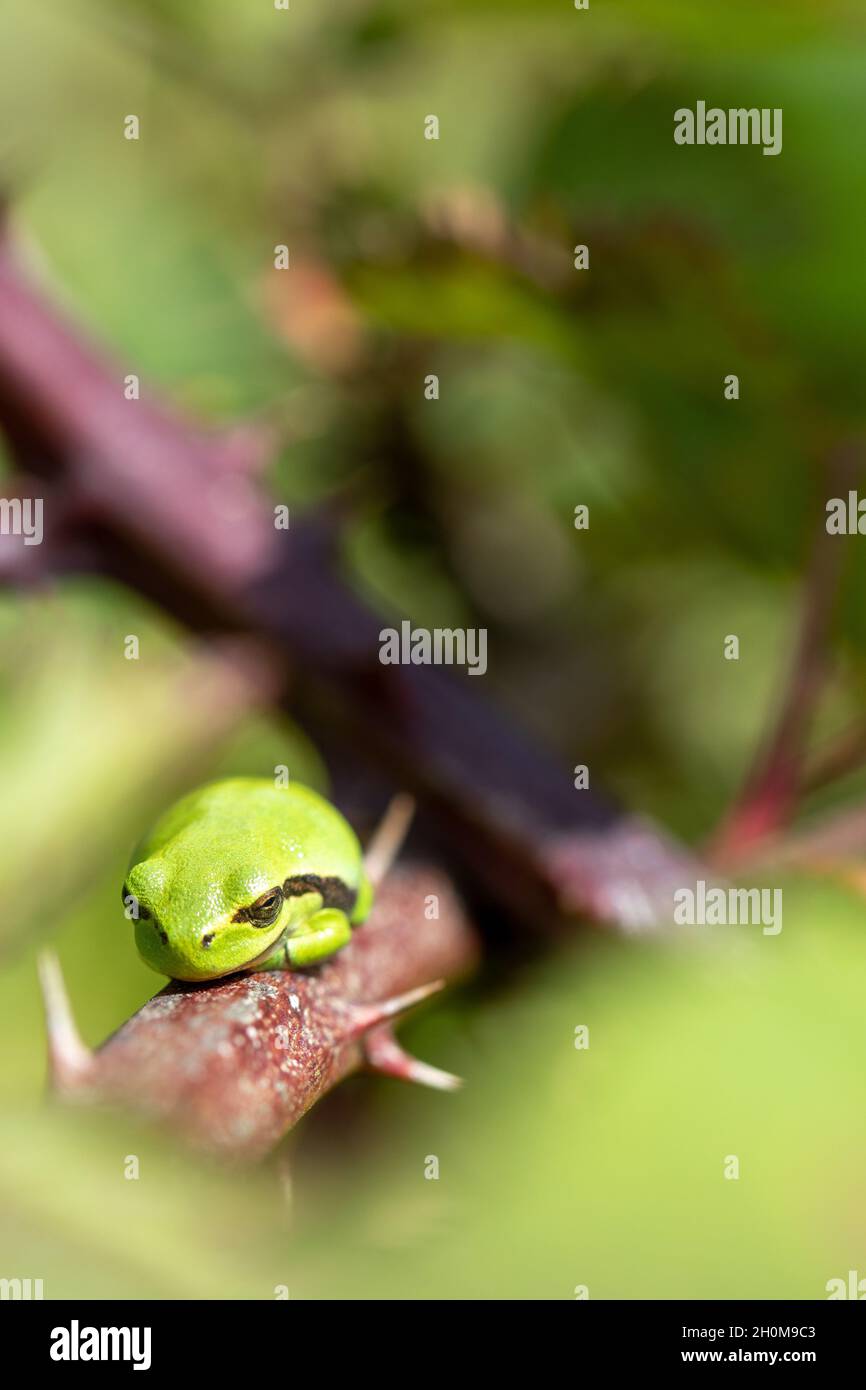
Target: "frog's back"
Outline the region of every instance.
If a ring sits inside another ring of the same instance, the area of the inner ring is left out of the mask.
[[[243,841],[249,854],[280,865],[282,873],[326,876],[340,879],[349,887],[357,890],[362,880],[362,851],[356,835],[344,817],[320,794],[298,782],[279,787],[269,778],[237,777],[210,783],[190,793],[168,809],[136,852],[137,858],[146,858],[170,851],[172,846],[195,838],[214,845],[231,841],[237,851]]]

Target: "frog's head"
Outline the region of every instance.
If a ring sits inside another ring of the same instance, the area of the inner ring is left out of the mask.
[[[250,856],[237,838],[217,845],[210,836],[205,855],[198,854],[188,837],[180,837],[157,853],[132,864],[123,887],[126,915],[134,920],[136,946],[145,963],[160,974],[184,981],[203,981],[242,970],[266,955],[285,929],[291,905],[284,900],[278,871],[257,855]]]

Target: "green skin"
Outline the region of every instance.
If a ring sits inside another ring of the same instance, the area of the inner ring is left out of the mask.
[[[160,974],[184,981],[205,981],[241,971],[304,967],[328,958],[350,940],[353,925],[363,921],[372,906],[372,888],[364,870],[360,843],[344,818],[319,794],[295,783],[282,788],[265,778],[233,778],[209,784],[185,796],[166,812],[133,853],[123,892],[126,916],[135,921],[136,946],[145,963]]]

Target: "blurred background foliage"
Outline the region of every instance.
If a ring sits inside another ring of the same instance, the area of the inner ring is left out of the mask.
[[[296,0],[282,13],[265,0],[71,0],[61,9],[8,0],[0,14],[0,171],[12,230],[50,293],[149,384],[215,426],[252,417],[276,432],[275,495],[298,510],[343,493],[353,499],[344,562],[357,587],[382,610],[430,626],[485,625],[492,636],[488,690],[562,756],[564,776],[576,762],[695,842],[709,832],[745,775],[784,672],[810,539],[824,513],[820,460],[864,427],[866,167],[852,152],[866,122],[865,15],[855,0],[633,0],[574,11],[569,0],[464,0],[431,4]],[[326,787],[326,770],[300,728],[245,708],[204,655],[131,593],[81,579],[0,604],[0,826],[3,1240],[0,1275],[45,1277],[47,1296],[269,1297],[278,1283],[300,1296],[566,1297],[586,1283],[593,1297],[822,1297],[825,1283],[866,1260],[862,901],[852,892],[802,879],[787,885],[781,937],[731,930],[688,948],[592,940],[562,950],[491,995],[476,988],[431,1010],[406,1031],[414,1049],[470,1079],[454,1100],[359,1077],[310,1117],[294,1140],[296,1207],[290,1234],[272,1171],[229,1179],[118,1120],[42,1109],[43,1037],[33,966],[38,941],[56,941],[86,1038],[95,1044],[151,994],[156,981],[137,960],[118,904],[127,850],[162,802],[205,776],[275,766]],[[675,148],[672,111],[696,102],[784,108],[784,150]],[[817,737],[841,726],[863,705],[866,565],[854,541],[835,636],[836,671]],[[125,1153],[142,1154],[142,1180],[122,1180]],[[571,269],[574,244],[590,245],[590,273]],[[857,776],[819,803],[864,795]],[[740,635],[740,662],[721,660],[725,634]],[[271,270],[275,244],[290,246],[291,271]],[[142,660],[123,660],[125,634],[140,635]],[[142,139],[121,138],[126,114],[140,115]],[[722,1181],[728,1153],[740,1155],[741,1181]],[[590,1052],[573,1049],[576,1024],[590,1024]],[[729,372],[740,375],[741,401],[722,398]],[[438,373],[442,399],[425,401],[422,381]],[[439,142],[422,139],[428,113],[442,122]],[[423,1180],[429,1153],[440,1157],[440,1181]],[[590,506],[590,530],[572,527],[579,503]]]

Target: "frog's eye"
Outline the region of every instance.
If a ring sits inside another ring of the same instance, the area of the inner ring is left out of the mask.
[[[283,894],[281,886],[277,886],[262,895],[253,903],[236,914],[236,918],[247,920],[255,927],[259,928],[273,925],[279,916],[283,902]]]
[[[128,910],[134,906],[134,918],[140,920],[149,920],[151,915],[148,909],[142,906],[134,894],[130,890],[128,885],[124,884],[122,891],[122,901],[124,909]]]

